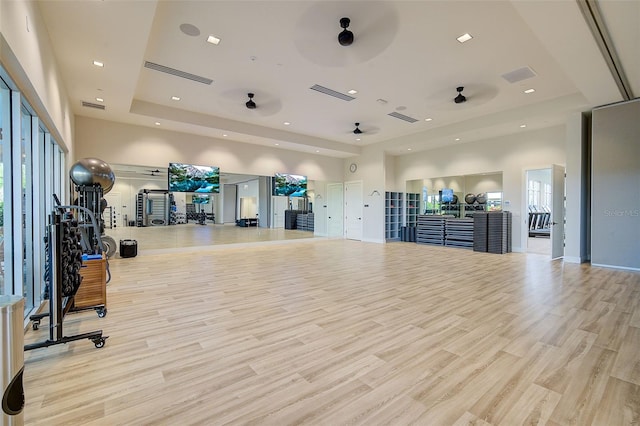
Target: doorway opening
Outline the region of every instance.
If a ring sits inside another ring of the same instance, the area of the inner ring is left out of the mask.
[[[526,173],[526,204],[528,212],[527,219],[527,253],[533,253],[551,255],[551,231],[552,195],[551,168],[546,169],[528,170]]]
[[[547,255],[554,259],[561,258],[564,254],[565,178],[565,166],[553,165],[549,168],[526,170],[525,188],[526,200],[525,206],[526,230],[526,252]]]

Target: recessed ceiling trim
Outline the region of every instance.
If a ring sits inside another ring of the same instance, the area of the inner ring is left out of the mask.
[[[190,80],[204,84],[209,85],[213,83],[213,80],[208,78],[183,71],[148,61],[145,61],[144,66],[146,68],[161,72]]]
[[[389,116],[403,120],[407,122],[412,123],[417,122],[418,120],[412,117],[406,116],[408,115],[401,114],[397,112],[393,112],[388,114]]]
[[[331,89],[325,87],[317,84],[314,84],[310,89],[320,92],[333,97],[347,101],[351,101],[355,99],[357,99],[356,98]]]
[[[96,109],[105,110],[105,105],[98,104],[90,102],[84,101],[82,101],[82,105],[83,107],[92,108]]]
[[[624,100],[630,100],[634,98],[634,95],[619,58],[615,50],[614,46],[599,9],[597,2],[590,0],[584,1],[577,1],[578,5],[589,28],[613,77]]]

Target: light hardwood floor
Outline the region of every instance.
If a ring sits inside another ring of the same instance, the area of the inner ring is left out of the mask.
[[[110,337],[101,350],[86,340],[25,353],[25,424],[68,425],[283,425],[287,424],[438,425],[612,425],[637,424],[640,418],[640,273],[549,261],[547,256],[514,253],[501,255],[405,243],[374,244],[345,240],[307,239],[280,243],[232,245],[152,254],[111,261],[112,282],[108,285],[108,315],[101,319],[92,311],[67,315],[65,322],[66,335],[101,329]],[[26,342],[42,340],[48,335],[44,322],[40,330],[26,332]]]

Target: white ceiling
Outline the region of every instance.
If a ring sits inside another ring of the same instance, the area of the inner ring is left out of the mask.
[[[623,100],[575,0],[537,1],[266,1],[152,1],[130,0],[79,1],[47,0],[39,3],[76,115],[147,126],[184,132],[336,157],[356,156],[364,145],[379,144],[388,152],[399,155],[448,144],[460,143],[560,124],[572,111],[583,111],[598,105]],[[633,90],[640,93],[640,1],[600,1],[603,17]],[[208,85],[144,68],[145,60],[211,79],[213,83]],[[339,19],[349,16],[356,41],[348,48],[338,45]],[[309,89],[315,83],[345,94],[350,88],[359,91],[347,102]],[[535,77],[509,84],[501,75],[527,66],[536,73]],[[464,86],[468,102],[455,105],[456,86]],[[104,98],[105,111],[82,107],[82,101],[101,104],[95,98]],[[419,120],[412,124],[387,115],[395,111]],[[183,23],[197,27],[200,36],[186,35],[180,28]],[[251,91],[258,108],[251,111],[244,106]],[[209,33],[222,39],[218,47],[205,42]],[[475,38],[461,45],[455,38],[467,32]],[[357,121],[364,132],[358,141],[352,131]],[[92,65],[93,60],[104,61],[104,69]],[[522,92],[534,87],[532,95]]]

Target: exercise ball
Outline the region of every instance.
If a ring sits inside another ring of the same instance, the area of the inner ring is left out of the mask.
[[[115,181],[115,176],[110,166],[104,161],[94,158],[84,158],[75,163],[71,168],[69,172],[69,176],[74,183],[79,186],[101,185],[104,194],[108,193],[112,188]]]
[[[476,198],[475,194],[470,193],[465,195],[465,203],[469,204],[473,204],[476,200]]]
[[[486,193],[480,193],[476,195],[476,201],[480,204],[485,204],[487,200],[487,198]]]

